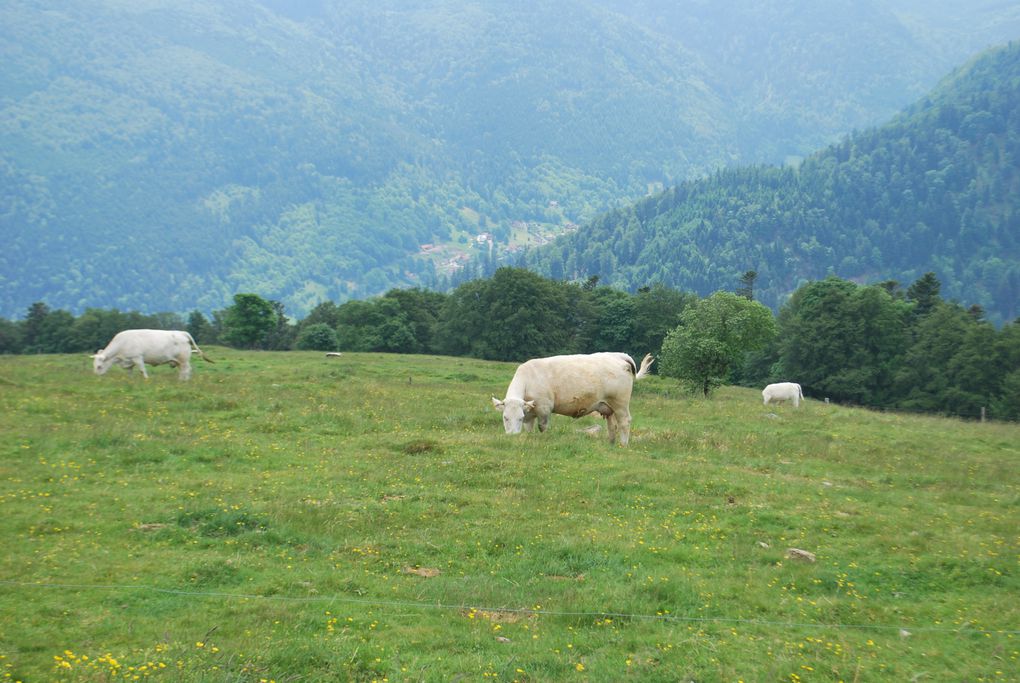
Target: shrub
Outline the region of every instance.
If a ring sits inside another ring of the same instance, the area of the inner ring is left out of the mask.
[[[304,350],[336,351],[338,344],[336,332],[328,325],[324,323],[315,323],[304,328],[300,333],[297,340],[296,345],[298,349]]]

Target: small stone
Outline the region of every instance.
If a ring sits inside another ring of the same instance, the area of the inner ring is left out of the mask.
[[[808,551],[796,548],[787,548],[787,557],[791,559],[802,560],[810,562],[816,562],[816,556],[812,553]]]
[[[419,567],[405,567],[403,571],[407,574],[410,574],[426,578],[433,578],[441,574],[440,569]]]

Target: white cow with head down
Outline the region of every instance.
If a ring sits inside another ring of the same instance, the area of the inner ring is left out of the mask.
[[[135,367],[139,367],[145,379],[149,378],[144,365],[158,365],[168,363],[179,369],[179,380],[189,380],[191,373],[190,358],[193,349],[205,361],[213,363],[202,351],[187,331],[139,329],[121,331],[116,334],[106,347],[92,356],[95,374],[102,375],[115,364],[130,370]]]
[[[493,406],[502,412],[505,430],[509,435],[533,430],[536,420],[540,431],[545,431],[552,413],[578,418],[596,411],[606,418],[610,443],[615,443],[618,432],[621,445],[628,445],[631,422],[629,406],[634,380],[645,376],[654,359],[650,353],[646,355],[639,370],[631,357],[624,353],[602,352],[591,354],[564,355],[529,360],[518,367],[502,401],[492,396]]]
[[[767,405],[771,402],[791,401],[796,409],[803,398],[803,393],[799,384],[791,382],[768,384],[762,391],[763,399],[763,404]]]

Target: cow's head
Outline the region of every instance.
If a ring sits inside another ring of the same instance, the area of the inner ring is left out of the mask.
[[[515,398],[509,398],[502,400],[492,397],[493,406],[502,412],[504,427],[507,434],[516,434],[521,432],[526,416],[535,414],[535,405],[534,401],[527,401]]]
[[[102,375],[105,374],[112,364],[114,358],[107,358],[102,351],[98,351],[96,354],[92,355],[94,372],[98,375]]]

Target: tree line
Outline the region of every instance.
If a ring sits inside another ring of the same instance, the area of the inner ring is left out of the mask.
[[[746,272],[733,291],[719,291],[705,298],[656,284],[630,293],[599,284],[598,275],[577,283],[551,279],[523,269],[503,267],[487,278],[470,281],[447,293],[418,289],[394,289],[379,297],[342,303],[322,301],[302,320],[289,319],[282,304],[250,293],[235,294],[232,305],[207,316],[195,310],[185,318],[173,313],[146,314],[90,308],[79,316],[35,302],[20,321],[0,320],[0,353],[91,353],[103,347],[119,331],[132,328],[187,329],[200,344],[220,344],[242,349],[378,352],[464,356],[501,361],[518,361],[541,356],[611,350],[627,352],[637,359],[650,352],[658,356],[657,372],[677,379],[705,396],[724,383],[757,386],[783,380],[799,381],[807,396],[871,407],[928,412],[971,418],[1020,419],[1020,319],[996,329],[978,305],[968,307],[941,298],[941,282],[930,272],[905,288],[894,280],[865,286],[833,276],[801,285],[776,314],[755,300],[755,271]]]

